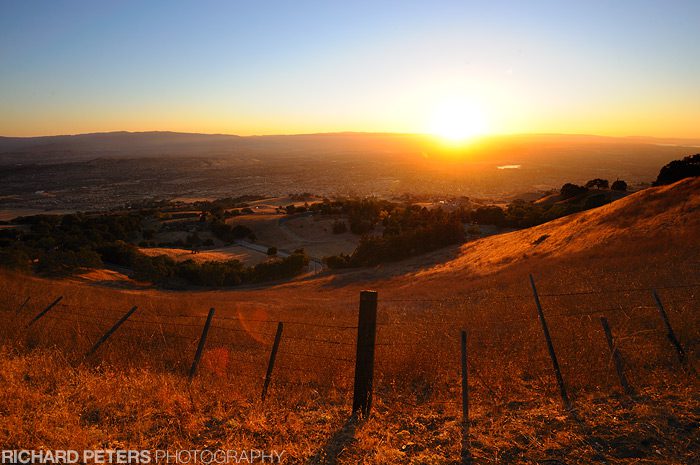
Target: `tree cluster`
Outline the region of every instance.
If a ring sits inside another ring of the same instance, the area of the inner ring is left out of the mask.
[[[685,157],[681,160],[675,160],[662,167],[658,175],[656,181],[651,185],[656,186],[666,185],[674,183],[684,178],[700,176],[700,154],[697,154]]]
[[[409,206],[405,208],[395,208],[389,213],[385,215],[382,221],[384,228],[382,235],[363,235],[355,251],[351,255],[342,254],[324,258],[326,264],[332,268],[367,266],[375,265],[384,262],[399,260],[431,251],[450,245],[464,242],[465,234],[460,211],[448,213],[439,208],[431,210],[414,206]]]
[[[17,223],[28,226],[28,231],[17,229],[0,230],[0,266],[29,272],[33,271],[44,274],[68,274],[83,268],[98,268],[106,263],[126,267],[132,270],[135,278],[169,286],[181,284],[189,284],[215,287],[257,282],[266,280],[287,278],[301,273],[309,261],[302,249],[283,259],[275,259],[249,267],[236,260],[198,263],[191,260],[178,262],[164,255],[151,257],[140,252],[132,242],[136,240],[140,231],[144,213],[140,213],[90,215],[81,213],[66,215],[41,215],[16,219]],[[212,223],[212,232],[227,243],[240,238],[251,237],[252,231],[243,225],[231,226],[219,221]],[[196,232],[189,235],[182,244],[194,247],[212,242],[202,240]]]

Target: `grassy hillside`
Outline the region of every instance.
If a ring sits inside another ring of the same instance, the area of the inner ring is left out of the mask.
[[[3,345],[1,356],[0,441],[9,448],[62,447],[182,448],[191,447],[285,449],[287,463],[459,463],[460,453],[459,330],[469,330],[470,395],[472,404],[471,453],[480,463],[626,463],[694,463],[700,459],[700,400],[695,372],[681,367],[666,337],[650,292],[656,287],[692,366],[700,351],[699,281],[700,179],[638,192],[612,204],[526,230],[479,240],[435,254],[388,266],[314,277],[271,287],[209,292],[123,291],[77,283],[2,273]],[[351,399],[358,291],[366,287],[379,290],[375,413],[365,422],[348,422]],[[563,412],[526,275],[533,273],[575,412]],[[627,366],[627,373],[638,394],[634,402],[620,392],[598,317],[607,316]],[[206,311],[216,307],[214,325],[197,379],[188,387],[186,377]],[[285,327],[269,399],[264,405],[258,400],[274,331],[279,320]],[[83,354],[118,317],[135,304],[140,308],[109,343],[88,359]],[[64,300],[28,330],[23,325],[59,295]]]

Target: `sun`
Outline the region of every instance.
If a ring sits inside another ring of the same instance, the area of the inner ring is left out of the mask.
[[[488,128],[486,118],[482,111],[472,104],[458,99],[444,102],[436,107],[430,120],[428,132],[451,144],[457,144],[464,143],[478,136],[485,134]]]

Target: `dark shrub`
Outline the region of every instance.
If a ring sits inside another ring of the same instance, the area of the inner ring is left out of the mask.
[[[615,191],[620,191],[622,192],[627,191],[628,187],[627,183],[623,180],[619,180],[614,181],[611,186],[611,189]]]
[[[685,178],[700,176],[700,154],[694,154],[696,155],[686,157],[681,160],[675,160],[662,167],[656,180],[652,185],[657,186],[671,184]]]
[[[560,194],[563,199],[569,199],[583,194],[587,192],[588,188],[570,183],[565,183],[560,190]]]

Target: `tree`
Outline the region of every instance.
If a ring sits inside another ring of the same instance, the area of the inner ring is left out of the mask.
[[[617,179],[619,180],[614,181],[611,186],[611,189],[615,191],[619,191],[623,192],[627,191],[628,187],[627,183],[623,180]]]
[[[225,211],[223,207],[219,205],[212,207],[209,213],[212,217],[218,220],[222,220],[225,216]],[[200,214],[200,221],[202,221],[201,216],[203,215],[206,221],[206,212],[202,212],[202,214]]]
[[[504,210],[497,206],[487,206],[483,207],[479,207],[471,213],[471,219],[474,223],[483,225],[490,224],[501,226],[505,225],[506,216]]]
[[[595,178],[595,179],[590,180],[586,183],[585,187],[589,189],[591,188],[602,189],[607,189],[609,186],[609,182],[608,180],[599,178]]]
[[[700,176],[700,154],[694,154],[696,155],[686,157],[681,160],[675,160],[662,167],[656,180],[652,185],[655,186],[665,185],[674,183],[684,178]]]
[[[577,185],[570,183],[565,183],[560,190],[560,194],[563,199],[569,199],[578,196],[587,192],[589,188],[582,186]]]

